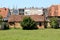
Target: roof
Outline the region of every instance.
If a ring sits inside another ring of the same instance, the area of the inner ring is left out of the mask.
[[[26,10],[43,10],[43,8],[39,8],[35,7],[37,8],[31,7],[29,8],[23,8]]]
[[[8,8],[0,8],[0,14],[3,18],[7,17],[8,12]]]
[[[8,22],[18,22],[22,21],[25,16],[23,15],[11,15],[8,20]],[[30,15],[26,17],[32,17],[30,18],[37,22],[42,21],[43,23],[44,19],[44,16],[40,15]]]
[[[48,15],[49,17],[60,16],[60,5],[53,5],[49,7],[48,10]]]

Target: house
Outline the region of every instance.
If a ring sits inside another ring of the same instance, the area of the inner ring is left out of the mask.
[[[4,29],[5,25],[4,24],[8,22],[8,18],[9,10],[8,8],[0,8],[0,14],[2,17],[3,22],[1,23],[0,28],[0,29]]]
[[[18,9],[19,11],[19,15],[24,15],[24,10],[25,12],[24,8],[20,8]]]
[[[11,15],[8,20],[9,25],[11,28],[15,28],[13,27],[17,28],[21,28],[20,22],[22,21],[25,16],[31,17],[37,24],[38,29],[39,28],[43,28],[47,25],[45,25],[46,23],[45,22],[45,18],[46,16],[44,15],[47,15],[47,9],[45,8],[35,8],[31,7],[33,8],[22,8],[18,9],[19,12],[15,13],[19,15]],[[14,12],[11,13],[14,14]]]
[[[10,14],[13,15],[19,15],[19,10],[14,8],[12,9],[10,9]]]
[[[59,18],[57,20],[58,24],[59,22],[59,28],[60,26],[60,5],[53,5],[49,7],[48,10],[48,21],[50,21],[50,18],[55,17]]]
[[[43,13],[43,8],[36,8],[33,7],[29,8],[25,8],[24,11],[24,15],[42,15]]]
[[[6,18],[9,10],[8,8],[0,8],[0,15],[4,18]]]
[[[50,6],[48,10],[49,12],[49,14],[47,15],[52,16],[60,16],[60,5],[53,5],[51,6]]]
[[[21,26],[20,22],[24,20],[22,19],[26,16],[29,17],[34,20],[37,24],[37,27],[40,28],[44,28],[45,24],[44,26],[44,20],[45,22],[44,17],[45,16],[39,15],[11,15],[8,20],[9,26],[11,28],[21,28]]]

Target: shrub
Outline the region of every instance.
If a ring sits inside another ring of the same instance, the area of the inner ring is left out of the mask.
[[[24,17],[22,22],[21,23],[22,28],[25,29],[29,30],[32,29],[37,29],[36,22],[29,17]]]
[[[4,30],[9,29],[9,27],[8,23],[4,22],[2,22],[2,24],[1,29]]]
[[[2,28],[3,18],[0,14],[0,29],[2,29],[1,26]]]
[[[7,29],[9,29],[9,27],[8,23],[4,23],[4,27],[5,31]]]
[[[57,23],[57,19],[58,18],[54,17],[50,19],[50,23],[51,27],[57,29],[59,26],[58,21]]]

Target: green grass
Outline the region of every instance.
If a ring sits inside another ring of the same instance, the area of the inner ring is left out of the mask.
[[[0,30],[0,40],[60,40],[60,29],[49,29],[37,30],[22,30],[18,29],[14,29],[12,30]]]

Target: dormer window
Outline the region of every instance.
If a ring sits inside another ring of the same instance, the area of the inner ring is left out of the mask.
[[[6,8],[5,9],[6,11]]]
[[[1,9],[0,11],[1,13]]]

